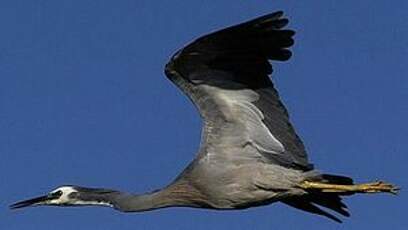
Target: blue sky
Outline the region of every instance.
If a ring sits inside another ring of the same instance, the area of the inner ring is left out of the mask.
[[[352,214],[342,225],[320,217],[298,211],[279,204],[245,210],[224,212],[182,208],[164,209],[146,213],[124,214],[105,208],[35,208],[11,211],[6,207],[15,201],[44,193],[62,184],[70,184],[142,192],[161,187],[174,178],[193,157],[198,145],[201,124],[197,113],[189,101],[163,75],[163,66],[173,52],[200,35],[280,9],[285,11],[291,21],[290,27],[297,31],[293,58],[288,62],[275,64],[274,80],[291,115],[292,121],[306,144],[312,162],[322,171],[348,175],[361,182],[381,178],[408,188],[406,168],[408,162],[406,138],[408,134],[408,83],[406,70],[408,51],[408,1],[398,0],[390,2],[377,0],[345,1],[324,0],[318,1],[227,1],[209,3],[205,1],[109,1],[77,0],[55,1],[5,0],[0,3],[0,167],[0,229],[196,229],[301,229],[305,227],[313,229],[405,229],[407,197],[404,190],[398,197],[387,195],[354,196],[346,199]]]

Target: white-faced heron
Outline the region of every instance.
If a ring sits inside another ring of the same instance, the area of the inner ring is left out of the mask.
[[[166,76],[187,95],[197,108],[203,120],[203,127],[201,145],[195,158],[177,178],[167,186],[159,190],[139,195],[107,189],[89,188],[77,186],[62,186],[44,196],[16,203],[10,206],[14,209],[29,206],[46,205],[68,206],[73,205],[93,205],[108,206],[123,212],[136,212],[176,206],[215,209],[241,209],[268,204],[279,201],[296,208],[316,214],[322,215],[339,222],[339,219],[327,210],[331,210],[345,216],[350,216],[340,197],[358,193],[397,192],[398,188],[391,184],[380,182],[356,184],[348,177],[320,173],[309,163],[304,146],[290,122],[288,114],[269,76],[273,72],[269,60],[286,61],[292,56],[288,48],[294,44],[292,37],[295,31],[284,29],[288,22],[281,12],[276,12],[201,37],[176,53],[165,67]]]

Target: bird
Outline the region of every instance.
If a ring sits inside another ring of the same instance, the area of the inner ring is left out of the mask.
[[[294,30],[286,29],[289,20],[283,15],[283,11],[277,11],[245,22],[222,29],[200,37],[175,53],[165,67],[165,74],[193,103],[201,116],[203,125],[200,146],[195,157],[181,173],[166,186],[160,189],[140,194],[101,188],[92,188],[70,185],[61,186],[42,196],[18,202],[10,205],[11,210],[33,206],[107,206],[122,212],[140,212],[169,207],[186,207],[219,210],[245,209],[280,202],[297,209],[326,217],[337,222],[343,222],[338,215],[346,217],[350,216],[349,211],[341,198],[358,193],[387,193],[396,194],[399,188],[392,184],[381,181],[355,184],[350,177],[320,172],[309,160],[303,143],[289,119],[289,115],[270,77],[272,73],[272,61],[288,61],[293,54],[289,49],[294,43]]]

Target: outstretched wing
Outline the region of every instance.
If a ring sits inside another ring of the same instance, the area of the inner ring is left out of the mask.
[[[290,123],[287,111],[281,102],[278,93],[268,75],[272,73],[272,68],[268,60],[275,60],[284,61],[290,59],[291,53],[287,48],[293,45],[294,30],[281,30],[288,22],[287,18],[282,18],[283,12],[275,12],[244,23],[221,30],[202,37],[198,39],[176,53],[166,66],[165,73],[192,101],[198,109],[204,122],[198,159],[209,161],[232,161],[236,163],[251,161],[259,161],[306,170],[312,167],[308,162],[304,146]]]

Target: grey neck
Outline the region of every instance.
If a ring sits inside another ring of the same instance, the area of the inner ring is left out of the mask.
[[[139,212],[151,210],[165,207],[174,206],[175,204],[167,201],[163,199],[160,199],[161,195],[159,190],[158,192],[155,192],[137,195],[127,194],[120,193],[117,197],[112,204],[114,208],[120,211],[127,212]]]
[[[88,195],[88,197],[81,195],[81,201],[86,199],[95,203],[99,201],[99,205],[111,206],[120,211],[127,212],[139,212],[162,208],[179,206],[177,207],[210,207],[206,198],[198,191],[186,183],[182,183],[174,183],[161,190],[155,191],[154,192],[137,195],[113,191],[109,193]]]

